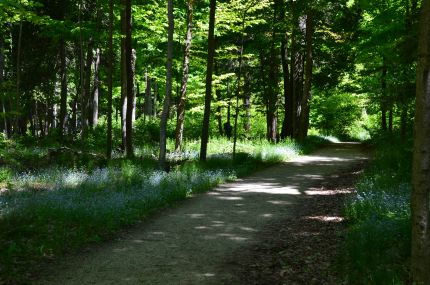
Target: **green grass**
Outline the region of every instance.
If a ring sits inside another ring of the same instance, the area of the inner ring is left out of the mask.
[[[345,250],[341,259],[344,274],[348,284],[403,284],[408,278],[408,264],[410,245],[410,218],[411,166],[412,156],[410,144],[403,144],[398,140],[392,137],[386,137],[376,143],[375,158],[362,177],[356,185],[357,193],[348,203],[345,210],[348,223],[345,244]]]
[[[156,165],[148,156],[155,156],[150,147],[141,147],[139,157],[133,160],[125,160],[118,155],[108,166],[99,168],[70,168],[56,165],[36,171],[30,171],[13,174],[6,168],[1,170],[0,174],[8,181],[9,189],[0,193],[0,279],[7,284],[25,284],[29,279],[29,275],[45,262],[75,251],[85,245],[98,242],[112,238],[119,230],[143,219],[153,211],[173,204],[198,192],[206,191],[221,183],[291,158],[325,143],[324,139],[311,138],[302,145],[289,141],[274,145],[263,141],[253,142],[239,142],[237,158],[232,161],[231,152],[232,143],[224,139],[213,139],[209,146],[209,159],[204,164],[198,161],[196,151],[199,145],[197,142],[187,142],[185,151],[181,155],[169,154],[171,161],[183,161],[170,169],[169,173],[154,170]]]

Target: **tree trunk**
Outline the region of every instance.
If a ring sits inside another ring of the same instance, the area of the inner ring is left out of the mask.
[[[125,143],[126,154],[127,158],[131,158],[134,156],[133,143],[133,124],[132,120],[133,110],[133,79],[133,63],[132,46],[132,0],[125,0],[126,4],[125,9],[126,36],[125,39],[125,52],[126,74],[126,96],[127,100],[126,121],[126,138]]]
[[[91,38],[87,47],[86,59],[83,66],[84,68],[83,75],[84,73],[83,84],[83,92],[81,100],[81,115],[82,137],[85,138],[88,132],[88,128],[90,124],[89,116],[90,112],[91,85],[91,76],[93,56],[93,46]]]
[[[426,285],[430,284],[430,225],[429,221],[430,171],[430,0],[424,0],[422,4],[422,11],[420,27],[420,32],[418,52],[417,75],[416,98],[415,130],[414,141],[413,170],[413,189],[411,199],[411,212],[412,234],[411,257],[411,271],[414,284],[422,284]]]
[[[126,44],[125,42],[127,26],[126,15],[126,10],[127,0],[121,0],[121,36],[122,34],[121,43],[121,102],[121,127],[122,141],[121,148],[125,153],[126,147],[126,124],[127,102],[127,80],[126,57]]]
[[[12,130],[16,133],[19,133],[20,116],[21,108],[20,102],[21,92],[20,88],[21,82],[21,57],[22,43],[23,25],[23,21],[21,20],[20,22],[18,40],[17,54],[16,75],[16,96],[15,100],[16,106],[16,110],[17,114],[15,120],[14,126],[14,130]]]
[[[113,40],[114,11],[114,5],[113,0],[109,0],[109,28],[108,51],[108,66],[107,70],[108,74],[107,75],[108,95],[107,118],[107,143],[106,154],[108,159],[111,159],[112,155],[112,120],[113,98],[113,63],[114,59]]]
[[[132,121],[133,125],[134,125],[136,118],[136,102],[137,98],[136,81],[136,75],[135,77],[136,71],[136,66],[137,56],[136,51],[134,48],[132,51],[132,84],[133,82],[132,89],[133,96],[132,111]]]
[[[208,41],[208,51],[207,64],[206,81],[205,102],[204,115],[202,127],[201,147],[200,152],[200,161],[206,161],[207,155],[207,147],[209,139],[210,117],[211,110],[212,88],[213,67],[214,63],[215,49],[215,41],[214,32],[215,24],[216,4],[216,0],[210,0],[210,16],[209,20]]]
[[[3,86],[4,78],[4,69],[5,71],[4,62],[4,43],[3,34],[0,34],[0,88],[0,95],[2,108],[3,118],[3,132],[7,139],[8,135],[9,137],[8,130],[8,125],[6,109],[5,103],[6,105],[5,95]]]
[[[290,73],[288,61],[288,37],[287,32],[281,46],[281,57],[283,73],[283,77],[284,107],[284,119],[281,134],[281,138],[284,139],[288,137],[292,137],[293,133],[293,103],[291,83],[290,77]]]
[[[187,88],[189,74],[190,54],[192,42],[193,13],[193,0],[187,0],[187,29],[185,42],[185,46],[183,66],[183,73],[180,94],[179,100],[177,108],[177,120],[175,136],[175,152],[180,152],[182,144],[183,138],[184,125],[185,115],[185,104]]]
[[[147,71],[146,70],[145,77],[145,92],[144,109],[144,113],[145,117],[147,116],[152,117],[154,112],[153,111],[153,103],[151,95],[151,80],[149,76]]]
[[[173,0],[168,0],[168,41],[167,54],[166,77],[166,91],[163,109],[160,125],[160,152],[159,159],[160,169],[167,170],[166,160],[166,156],[167,126],[169,115],[172,93],[172,75],[173,53],[173,45],[174,25],[173,4]]]
[[[236,90],[236,101],[235,112],[234,123],[233,144],[233,160],[234,160],[236,156],[237,136],[238,125],[239,109],[239,101],[241,90],[241,83],[242,69],[243,61],[244,45],[244,41],[245,25],[246,15],[244,15],[242,20],[241,39],[241,41],[240,39],[241,44],[239,52],[239,61],[237,77]]]
[[[61,84],[60,105],[59,126],[60,132],[59,132],[62,137],[66,133],[67,129],[67,120],[68,116],[67,111],[67,97],[68,93],[67,86],[68,81],[67,78],[67,65],[66,44],[63,38],[60,42],[60,76]]]
[[[94,82],[92,98],[91,111],[92,109],[91,124],[92,128],[93,128],[97,127],[98,123],[99,102],[99,89],[100,81],[99,77],[100,57],[100,50],[98,47],[96,50],[94,65]]]
[[[302,99],[300,105],[300,115],[299,134],[298,139],[302,140],[307,137],[308,130],[309,126],[309,111],[310,109],[309,102],[311,98],[312,76],[313,66],[313,15],[311,11],[307,13],[306,22],[306,54],[305,75],[305,79]]]

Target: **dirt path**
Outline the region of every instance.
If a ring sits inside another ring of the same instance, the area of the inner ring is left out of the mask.
[[[49,275],[42,278],[37,284],[149,284],[153,285],[188,284],[252,284],[274,284],[282,282],[278,280],[257,281],[265,274],[254,274],[253,270],[279,276],[279,272],[270,272],[271,268],[270,262],[262,260],[260,265],[252,263],[259,258],[271,258],[264,255],[280,247],[274,239],[281,239],[297,229],[278,227],[286,221],[295,221],[301,214],[300,205],[309,205],[305,200],[329,181],[328,176],[338,173],[342,173],[366,159],[366,155],[358,144],[333,144],[309,156],[299,157],[290,162],[271,168],[239,181],[223,185],[213,191],[188,200],[176,207],[162,212],[125,234],[121,238],[82,255],[73,257],[59,265]],[[290,273],[284,268],[280,267],[282,279]],[[270,249],[263,247],[272,243],[277,244]]]

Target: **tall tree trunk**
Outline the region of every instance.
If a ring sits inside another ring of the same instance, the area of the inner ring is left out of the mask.
[[[216,120],[217,118],[218,131],[220,136],[224,136],[224,133],[222,121],[222,109],[220,104],[218,104],[216,111]],[[222,94],[220,88],[216,89],[216,96],[218,103],[221,102],[222,98]]]
[[[389,110],[388,125],[388,129],[391,134],[393,131],[393,106],[391,103]]]
[[[99,103],[99,89],[100,81],[99,77],[100,61],[100,50],[98,47],[96,50],[94,64],[94,77],[92,97],[91,109],[92,113],[91,120],[91,125],[93,128],[97,127],[98,123]]]
[[[208,53],[207,64],[206,81],[205,102],[204,115],[202,127],[201,147],[200,152],[200,161],[206,161],[207,155],[207,147],[209,139],[210,117],[211,110],[212,88],[212,83],[213,71],[215,52],[215,41],[214,32],[215,24],[216,4],[216,0],[210,0],[210,15],[209,19],[208,42]]]
[[[125,144],[126,154],[127,158],[131,158],[134,156],[133,143],[133,124],[132,120],[133,110],[133,71],[132,60],[133,62],[132,49],[132,0],[126,0],[125,13],[126,32],[125,43],[125,51],[126,73],[126,96],[127,100],[126,121],[126,146]]]
[[[127,0],[121,0],[121,36],[122,34],[121,43],[121,65],[120,63],[121,69],[121,108],[120,106],[121,112],[121,128],[122,142],[121,147],[124,152],[126,151],[126,124],[127,102],[127,84],[126,49],[126,33],[127,29],[126,10]]]
[[[302,99],[300,104],[301,108],[300,117],[299,134],[298,139],[302,140],[307,137],[308,130],[309,126],[309,111],[310,109],[309,102],[311,98],[312,76],[313,66],[313,15],[311,10],[307,15],[306,20],[306,51],[305,76],[304,86]]]
[[[20,22],[19,29],[17,53],[16,76],[16,99],[15,97],[16,110],[17,114],[15,120],[14,127],[14,131],[15,133],[19,133],[20,118],[21,108],[20,104],[21,90],[20,91],[21,85],[21,59],[22,43],[23,25],[23,21],[21,20]]]
[[[59,124],[60,132],[60,136],[66,134],[67,128],[67,120],[68,116],[67,111],[67,98],[68,92],[67,85],[68,81],[67,76],[67,65],[66,44],[63,38],[60,42],[60,79],[61,83],[60,106]]]
[[[176,123],[175,146],[175,151],[177,152],[181,151],[182,142],[184,135],[185,106],[185,101],[187,93],[187,89],[189,73],[190,69],[190,60],[191,48],[193,36],[193,8],[194,0],[187,0],[187,33],[185,37],[185,41],[184,60],[182,68],[182,75],[181,92],[179,96],[178,109],[178,115]]]
[[[280,1],[275,1],[273,19],[272,35],[270,51],[269,81],[270,85],[268,90],[267,105],[267,116],[268,128],[267,139],[272,142],[276,142],[278,135],[278,122],[277,113],[278,93],[277,93],[279,65],[278,58],[278,54],[276,48],[276,37],[278,30],[276,23],[278,19],[278,12],[281,4]]]
[[[86,56],[84,65],[83,92],[81,100],[81,117],[82,133],[82,137],[85,138],[88,132],[88,128],[90,125],[90,110],[91,88],[91,76],[93,56],[93,44],[91,38],[88,44]]]
[[[160,125],[160,148],[159,163],[161,169],[167,170],[166,160],[166,156],[167,126],[169,115],[172,93],[172,75],[173,53],[173,41],[174,27],[173,4],[173,0],[168,0],[168,36],[167,58],[166,73],[166,91]]]
[[[242,65],[243,65],[244,43],[244,39],[246,14],[244,14],[243,17],[242,22],[241,37],[240,42],[241,44],[239,52],[239,61],[237,77],[236,90],[236,99],[235,112],[234,123],[233,144],[233,160],[234,160],[236,156],[237,136],[238,127],[239,107],[239,101],[241,90]]]
[[[287,32],[281,45],[281,57],[283,73],[283,77],[284,107],[284,119],[281,134],[281,138],[284,139],[288,137],[292,137],[293,133],[293,103],[291,83],[290,77],[290,73],[288,61],[288,37]]]
[[[413,166],[413,188],[411,200],[412,245],[411,246],[411,270],[413,282],[426,285],[430,284],[430,219],[429,215],[430,181],[430,0],[424,0],[422,3],[422,9],[418,53],[417,76],[415,126]]]
[[[113,36],[114,14],[114,5],[113,0],[109,0],[109,28],[108,51],[108,72],[107,76],[108,94],[107,118],[107,143],[106,154],[108,159],[111,159],[112,155],[112,120],[113,98],[113,73],[114,63]]]
[[[133,95],[132,102],[132,120],[133,126],[136,119],[136,101],[137,97],[136,88],[136,79],[135,81],[137,55],[136,56],[136,51],[134,48],[132,51],[132,75],[131,73],[132,79],[132,91]]]

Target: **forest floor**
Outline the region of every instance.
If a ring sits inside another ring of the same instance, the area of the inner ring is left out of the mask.
[[[352,143],[331,144],[310,155],[297,157],[291,161],[272,167],[248,177],[222,185],[207,193],[198,195],[168,209],[163,209],[136,226],[125,231],[114,241],[95,247],[88,248],[55,264],[40,274],[34,284],[180,284],[260,284],[339,284],[335,262],[341,240],[339,233],[344,226],[341,214],[344,200],[351,192],[354,181],[369,156],[361,145]]]

